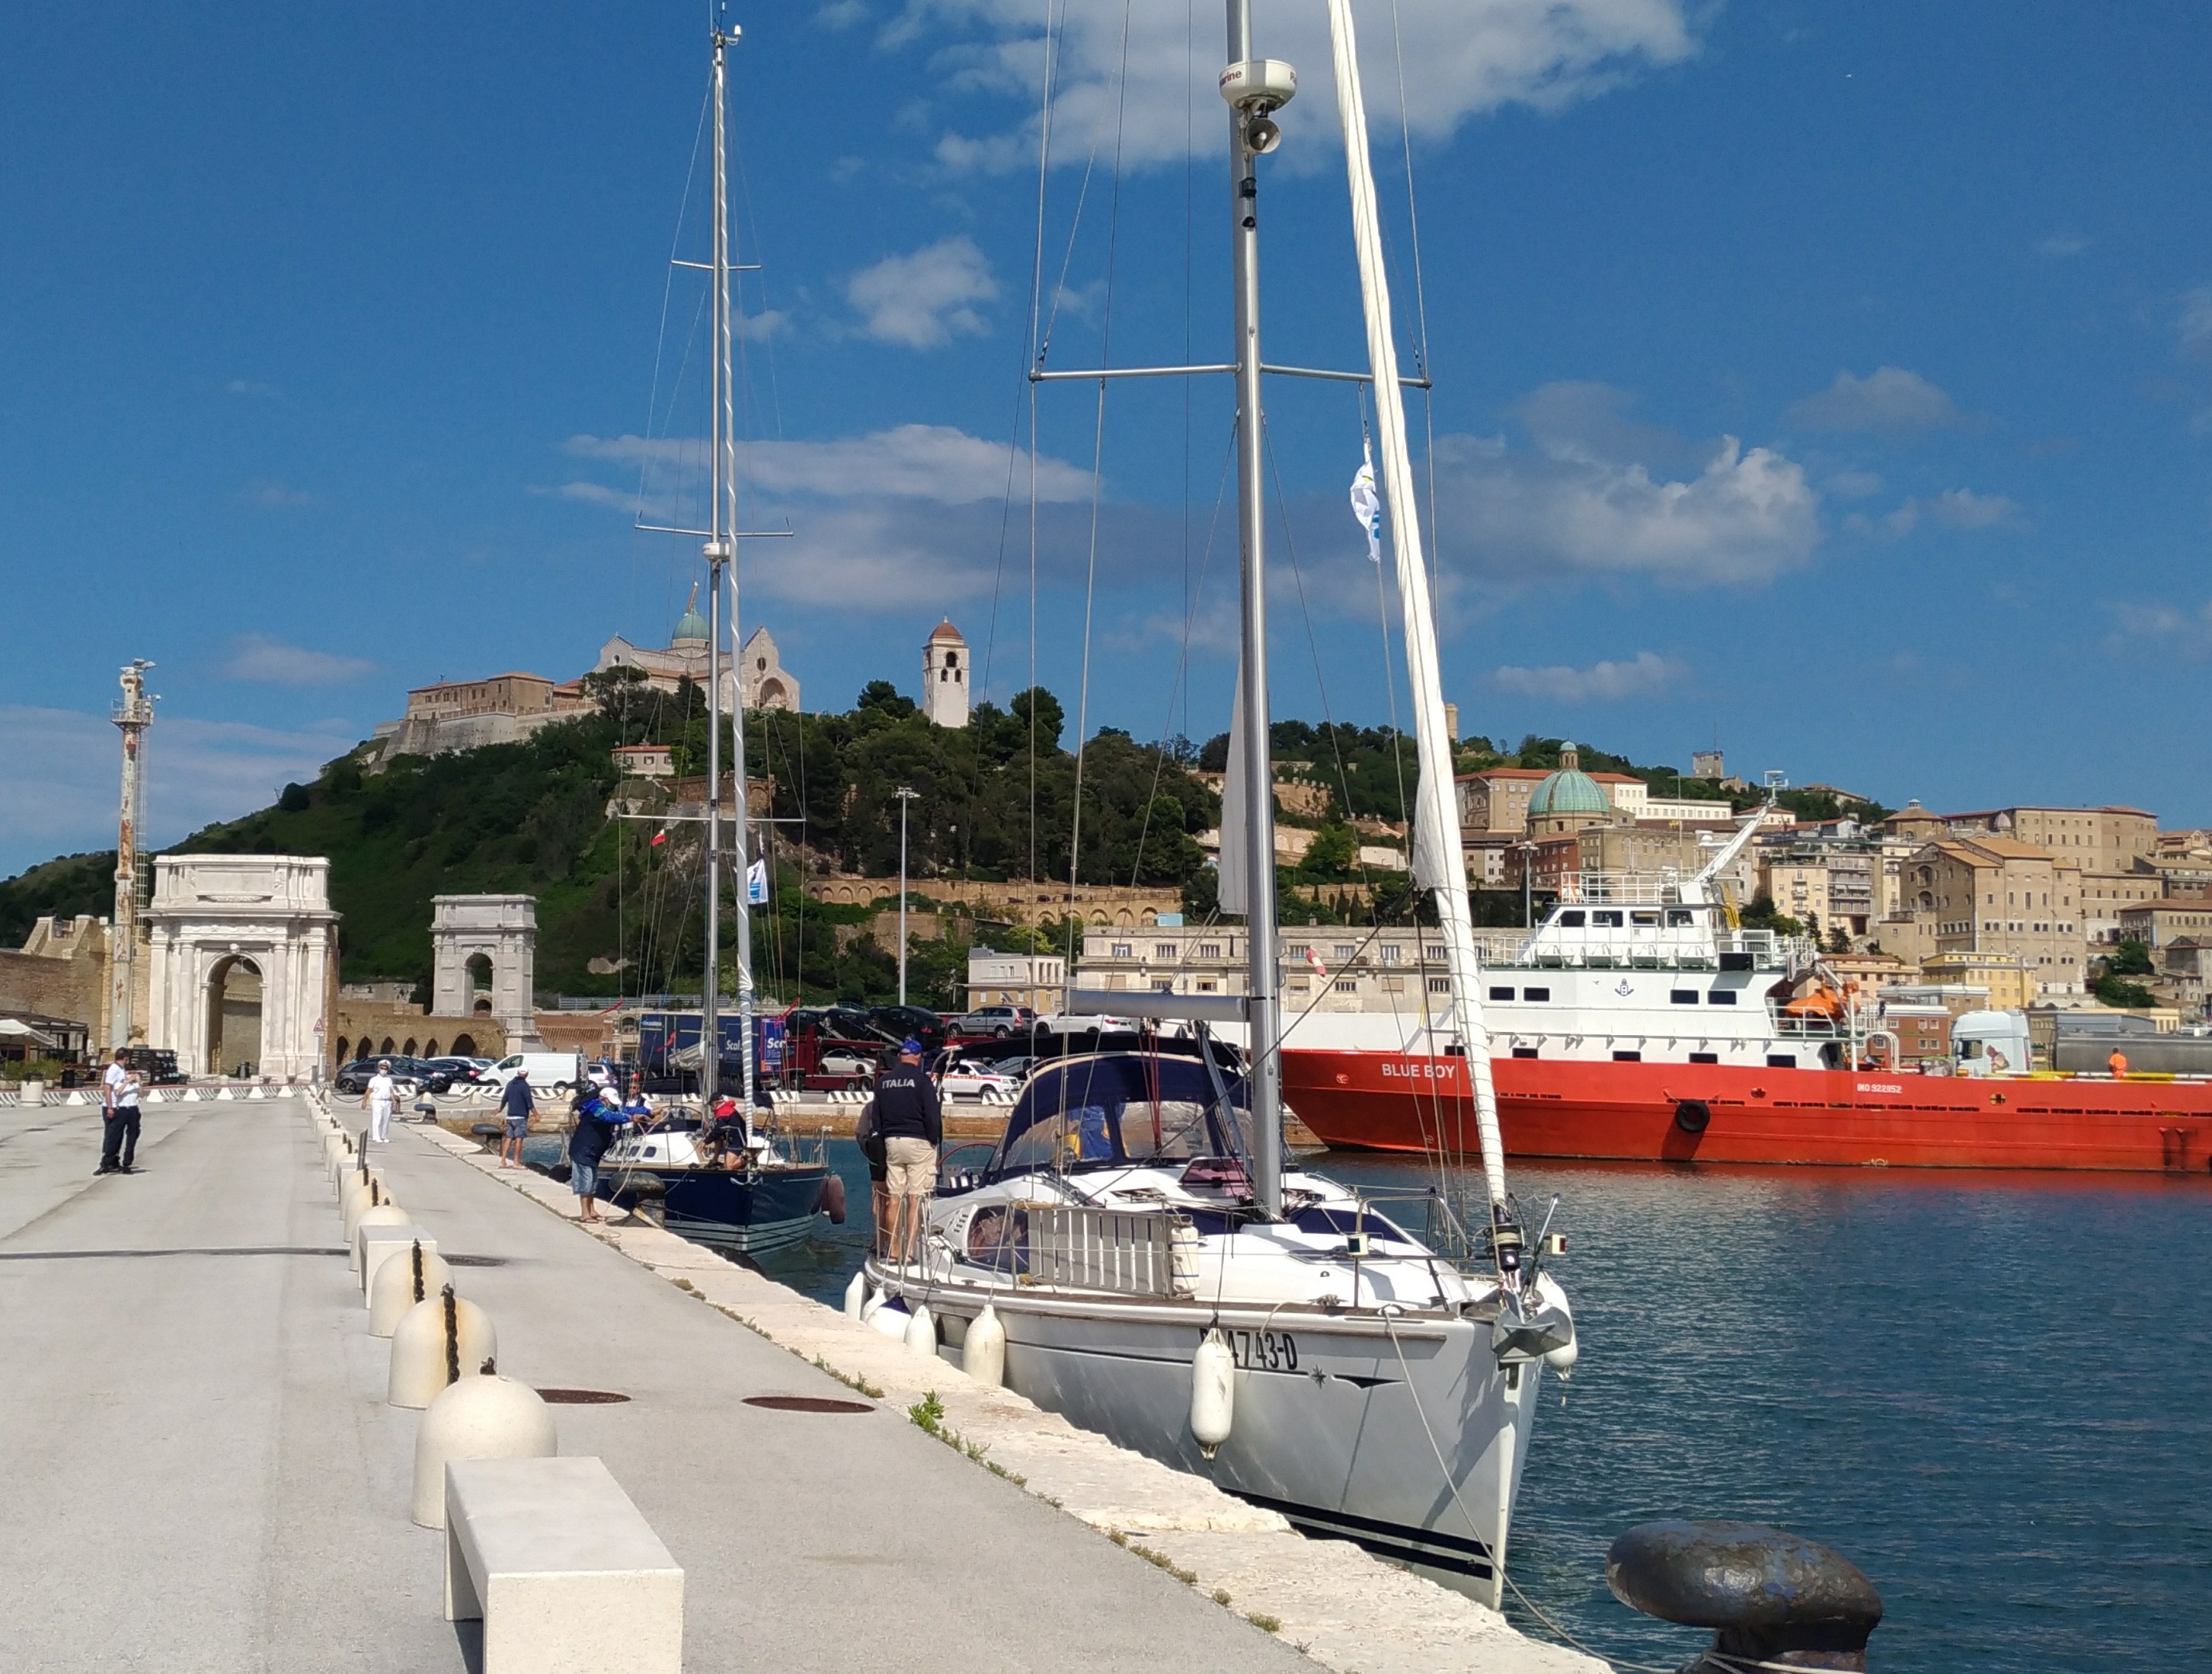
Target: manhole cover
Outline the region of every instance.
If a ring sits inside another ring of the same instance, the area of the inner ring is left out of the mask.
[[[876,1409],[869,1404],[826,1398],[799,1396],[769,1395],[744,1398],[744,1404],[777,1411],[832,1414],[857,1414],[872,1412]]]
[[[565,1388],[544,1388],[536,1392],[542,1399],[549,1404],[625,1404],[632,1398],[623,1393],[598,1390]]]

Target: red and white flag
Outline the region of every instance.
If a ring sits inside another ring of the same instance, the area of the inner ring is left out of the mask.
[[[1316,949],[1309,945],[1304,950],[1304,956],[1310,966],[1320,977],[1326,979],[1328,974],[1328,968]]]
[[[665,828],[657,832],[650,840],[650,846],[658,846],[666,843],[668,834]]]

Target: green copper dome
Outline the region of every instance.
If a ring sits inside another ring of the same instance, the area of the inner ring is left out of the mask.
[[[1527,811],[1530,818],[1565,815],[1604,815],[1612,812],[1611,803],[1601,786],[1580,769],[1577,749],[1570,743],[1562,749],[1560,767],[1544,779],[1530,798]]]
[[[672,648],[690,642],[703,645],[709,640],[711,634],[709,625],[696,607],[696,589],[695,585],[684,612],[675,627],[671,641]]]

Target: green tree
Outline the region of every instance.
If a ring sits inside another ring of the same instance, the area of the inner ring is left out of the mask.
[[[2146,986],[2109,973],[2096,979],[2092,990],[2094,995],[2102,1004],[2118,1009],[2148,1009],[2155,1004],[2154,996]]]
[[[2140,940],[2124,939],[2118,943],[2105,962],[2106,973],[2116,976],[2153,975],[2154,968],[2148,947]]]

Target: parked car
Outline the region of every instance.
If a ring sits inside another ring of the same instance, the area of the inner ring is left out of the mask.
[[[1020,1092],[1021,1078],[964,1059],[950,1065],[939,1081],[939,1092],[947,1098],[979,1098],[988,1093],[1012,1099]]]
[[[995,1005],[979,1009],[953,1019],[948,1028],[953,1035],[1005,1038],[1033,1027],[1036,1021],[1035,1010],[1023,1006]]]
[[[821,1052],[817,1064],[817,1072],[821,1074],[864,1077],[872,1081],[878,1068],[878,1060],[874,1055],[861,1049],[842,1046],[830,1046]]]
[[[439,1057],[425,1060],[429,1071],[426,1089],[433,1094],[445,1094],[457,1086],[471,1086],[487,1079],[483,1070],[471,1058]]]
[[[380,1054],[355,1059],[338,1072],[333,1083],[335,1092],[356,1097],[365,1093],[370,1079],[376,1074],[380,1064],[388,1064],[399,1095],[409,1098],[430,1085],[434,1071],[430,1060],[398,1054]]]
[[[926,1053],[944,1046],[947,1034],[945,1020],[938,1014],[921,1007],[893,1005],[871,1007],[866,1015],[870,1025],[897,1041],[912,1037],[920,1040]]]

